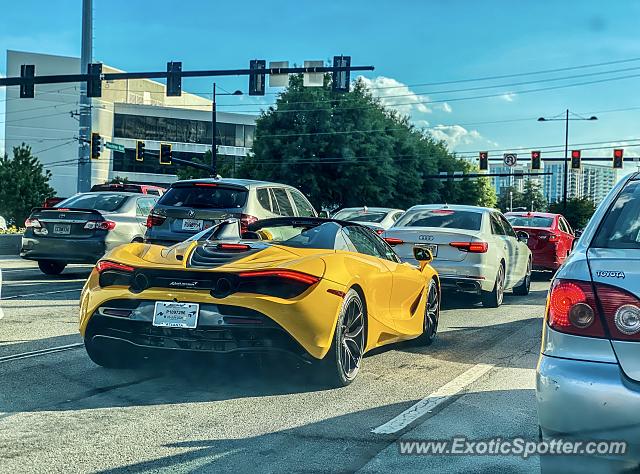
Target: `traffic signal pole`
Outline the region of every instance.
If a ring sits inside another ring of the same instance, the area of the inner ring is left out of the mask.
[[[216,142],[217,130],[217,119],[216,96],[216,84],[214,81],[213,85],[212,106],[212,151],[211,164],[212,174],[214,178],[217,176],[217,146]]]
[[[564,175],[563,198],[563,213],[567,208],[568,182],[568,152],[569,122],[569,109],[566,110],[565,129],[565,138],[564,161]]]
[[[90,154],[89,146],[92,121],[91,99],[87,95],[88,83],[82,81],[80,91],[79,134],[79,139],[77,173],[77,192],[86,192],[90,190],[91,186],[91,170],[92,164],[89,158]],[[81,59],[81,72],[87,72],[88,66],[92,61],[92,0],[83,0],[82,5],[82,36]]]

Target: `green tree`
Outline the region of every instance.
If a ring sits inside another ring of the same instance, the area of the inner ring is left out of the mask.
[[[125,184],[129,181],[127,177],[124,177],[116,176],[107,183],[108,184]]]
[[[513,208],[524,207],[523,193],[519,191],[516,187],[510,186],[501,189],[501,192],[497,200],[497,206],[501,211],[506,212],[511,211],[511,201],[513,204]]]
[[[210,177],[209,171],[193,167],[177,164],[177,176],[179,180],[189,179],[206,178]],[[217,163],[218,173],[221,176],[226,178],[231,177],[235,177],[234,172],[234,168],[237,168],[237,162],[234,167],[234,161],[233,157],[222,155],[218,155]],[[196,157],[191,160],[195,163],[211,166],[211,151],[208,149],[202,157]]]
[[[384,107],[369,91],[361,81],[357,81],[350,92],[341,95],[331,90],[329,75],[325,77],[324,87],[304,88],[301,74],[290,77],[289,88],[279,96],[275,105],[264,111],[258,119],[252,154],[244,160],[238,171],[239,176],[288,183],[302,190],[317,208],[336,208],[342,206],[387,206],[406,207],[419,203],[445,202],[490,203],[492,199],[485,182],[455,184],[425,177],[443,171],[465,170],[472,165],[451,155],[444,143],[436,141],[427,133],[422,132],[411,125],[409,118]]]
[[[13,147],[13,158],[6,155],[0,158],[0,215],[20,226],[29,215],[32,208],[41,206],[46,199],[54,196],[55,192],[49,184],[51,177],[51,172],[44,169],[38,158],[32,155],[31,147],[23,143],[20,147]]]
[[[522,195],[522,206],[532,211],[542,212],[547,211],[548,203],[542,192],[540,182],[533,180],[526,180],[524,184],[524,189]]]
[[[586,197],[581,198],[571,198],[567,200],[567,206],[564,210],[563,201],[553,202],[549,207],[549,212],[562,214],[574,229],[583,229],[587,224],[596,209],[594,202]]]

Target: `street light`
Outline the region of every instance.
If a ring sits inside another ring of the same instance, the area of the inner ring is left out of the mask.
[[[213,85],[212,104],[212,152],[211,165],[213,172],[214,177],[217,176],[217,146],[216,142],[217,128],[217,114],[216,97],[222,95],[234,96],[238,96],[243,95],[243,91],[237,90],[231,93],[225,92],[217,94],[216,91],[216,84],[214,81]]]
[[[595,116],[592,116],[587,118],[571,112],[572,117],[569,116],[570,112],[567,108],[564,118],[557,116],[548,118],[540,117],[536,120],[540,122],[555,121],[565,121],[565,140],[564,163],[564,175],[563,198],[563,210],[566,210],[567,205],[568,181],[568,143],[569,121],[594,121],[599,119]]]

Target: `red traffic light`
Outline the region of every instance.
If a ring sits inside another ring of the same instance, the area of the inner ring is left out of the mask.
[[[571,155],[572,158],[576,159],[580,159],[581,155],[581,150],[572,150]]]
[[[614,158],[618,158],[619,159],[623,158],[623,149],[614,149]]]
[[[540,157],[540,151],[532,151],[531,154],[532,159],[539,159]]]

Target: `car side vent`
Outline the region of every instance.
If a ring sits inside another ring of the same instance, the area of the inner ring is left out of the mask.
[[[233,249],[219,248],[219,246],[200,245],[194,249],[191,255],[187,266],[191,268],[215,268],[231,262],[248,256],[260,250],[246,246],[248,248]]]

